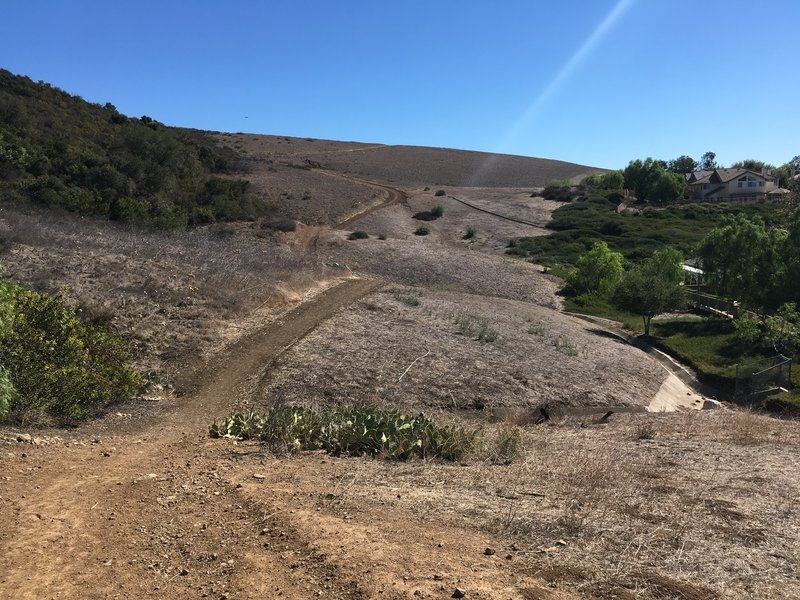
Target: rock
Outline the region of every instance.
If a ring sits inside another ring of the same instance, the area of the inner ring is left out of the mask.
[[[486,547],[484,551],[484,555],[491,556],[495,554],[496,553],[494,549],[490,547]]]
[[[719,401],[711,399],[707,399],[703,398],[702,410],[709,410],[719,408],[721,407],[721,403]]]
[[[466,592],[459,588],[455,588],[451,597],[454,598],[463,598],[466,596]]]
[[[185,568],[180,571],[180,576],[187,576],[189,573],[189,571]]]
[[[21,443],[32,443],[32,436],[29,434],[19,434],[17,437],[17,441]]]
[[[559,539],[556,543],[557,546],[567,546],[567,542],[562,539]]]
[[[253,476],[254,479],[258,480],[262,480],[266,479],[266,476],[262,474],[258,473],[254,473]]]

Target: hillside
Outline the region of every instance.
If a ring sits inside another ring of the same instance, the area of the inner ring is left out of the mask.
[[[206,222],[252,218],[262,211],[247,194],[247,181],[221,177],[234,167],[235,157],[218,149],[202,134],[164,126],[150,117],[132,118],[122,115],[110,102],[103,106],[92,104],[52,86],[0,70],[0,195],[5,201],[28,202],[87,215],[102,216],[116,221],[145,223],[165,227],[176,227]]]
[[[516,187],[529,189],[544,186],[551,180],[579,178],[603,170],[555,160],[426,147],[394,146],[239,133],[218,133],[213,135],[220,145],[236,152],[245,167],[243,174],[251,183],[253,194],[287,215],[307,223],[335,223],[350,214],[358,207],[374,202],[375,188],[365,185],[365,180],[390,185],[406,191],[432,186],[452,186],[474,188]]]

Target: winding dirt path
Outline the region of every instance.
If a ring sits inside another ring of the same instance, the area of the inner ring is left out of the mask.
[[[385,193],[384,200],[378,203],[362,209],[336,224],[335,227],[341,229],[346,229],[355,222],[374,212],[397,203],[405,202],[408,197],[405,192],[390,186],[378,183],[373,181],[339,173],[324,169],[314,168],[313,172],[376,188],[381,190]]]
[[[52,446],[2,446],[0,481],[0,598],[202,597],[275,597],[276,590],[290,597],[309,597],[308,582],[324,581],[335,597],[359,597],[351,580],[340,581],[323,562],[299,569],[286,564],[276,553],[264,552],[255,514],[223,477],[231,465],[229,447],[209,442],[205,433],[210,422],[225,415],[237,399],[248,396],[263,370],[285,350],[339,310],[380,288],[379,281],[352,279],[335,286],[287,314],[285,318],[240,340],[213,364],[193,372],[183,381],[191,393],[177,402],[169,414],[136,430],[101,438],[90,437]]]

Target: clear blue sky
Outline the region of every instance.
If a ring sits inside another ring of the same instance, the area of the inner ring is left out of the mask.
[[[0,37],[0,67],[50,83],[95,103],[113,102],[121,112],[134,116],[148,115],[166,124],[235,132],[239,131],[369,142],[450,147],[553,158],[609,168],[624,167],[631,158],[668,158],[714,151],[722,165],[750,157],[781,165],[800,153],[800,76],[800,3],[796,0],[579,0],[539,1],[406,0],[389,2],[352,0],[256,1],[232,0],[163,1],[7,0],[3,4],[3,33]]]

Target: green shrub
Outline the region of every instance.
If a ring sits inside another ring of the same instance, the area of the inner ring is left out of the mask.
[[[6,367],[0,366],[0,420],[4,419],[8,413],[15,399],[16,391],[13,384],[10,380]]]
[[[410,417],[399,412],[370,407],[348,406],[315,410],[294,405],[275,405],[265,417],[254,413],[233,413],[220,424],[214,423],[209,430],[209,435],[216,438],[223,437],[238,439],[258,439],[266,443],[271,449],[283,452],[321,449],[335,455],[380,456],[402,460],[415,457],[459,460],[472,449],[476,433],[460,427],[437,425],[423,415]]]
[[[444,210],[443,206],[440,203],[433,208],[430,212],[434,217],[439,218],[443,216]]]
[[[425,236],[429,234],[430,230],[427,226],[421,225],[414,232],[415,235],[421,236]]]
[[[446,195],[446,194],[445,190],[440,189],[436,191],[434,195],[437,197],[441,197]]]
[[[22,288],[6,282],[0,282],[0,313],[3,324],[0,334],[0,364],[4,366],[5,384],[0,380],[0,394],[7,416],[22,421],[33,415],[46,414],[64,423],[85,419],[112,402],[130,398],[143,384],[142,378],[127,365],[131,353],[127,344],[100,327],[83,323],[68,305],[65,291],[53,296]]]
[[[477,230],[473,227],[468,227],[462,239],[469,240],[475,239],[477,235]]]
[[[358,230],[360,231],[354,231],[349,234],[347,239],[349,240],[353,240],[368,239],[369,237],[368,233],[364,231]]]

